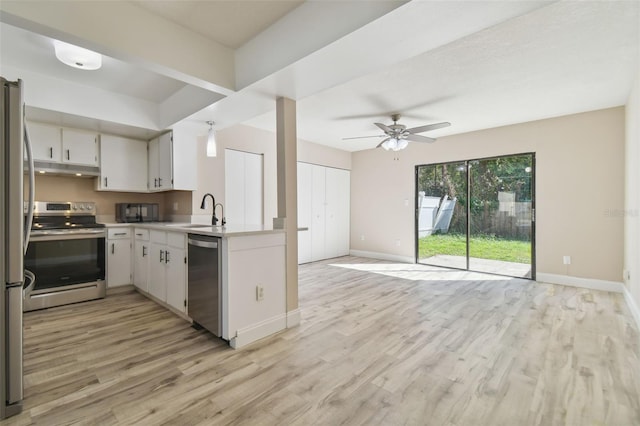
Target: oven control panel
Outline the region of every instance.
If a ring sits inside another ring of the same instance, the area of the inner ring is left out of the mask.
[[[96,215],[96,208],[94,202],[50,202],[36,201],[34,204],[34,215],[68,216],[79,215]],[[28,207],[28,203],[24,202],[24,212],[27,213]]]

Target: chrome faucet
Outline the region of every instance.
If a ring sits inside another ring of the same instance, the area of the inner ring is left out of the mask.
[[[204,210],[206,206],[206,203],[205,203],[207,196],[211,197],[212,201],[213,208],[212,221],[212,226],[216,226],[218,219],[215,214],[215,209],[216,203],[215,199],[212,194],[208,193],[206,193],[203,197],[200,208]]]
[[[222,217],[221,226],[225,226],[226,222],[226,218],[224,216],[224,208],[222,204],[223,203],[218,203],[214,205],[214,218],[215,216],[215,211],[217,207],[218,206],[222,207],[221,208]]]

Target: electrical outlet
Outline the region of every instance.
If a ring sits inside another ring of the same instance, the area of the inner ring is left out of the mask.
[[[178,202],[174,202],[173,205],[173,211],[178,211],[179,207]]]
[[[400,240],[396,240],[396,246],[399,247],[400,247],[401,243]]]
[[[264,287],[260,285],[257,285],[256,288],[256,301],[262,301],[264,298]]]
[[[566,255],[564,256],[563,257],[563,264],[566,265],[570,265],[571,263],[571,256]]]
[[[404,201],[404,206],[409,206],[409,201],[410,200],[406,199]]]
[[[360,238],[361,241],[365,241],[365,235],[361,235]]]

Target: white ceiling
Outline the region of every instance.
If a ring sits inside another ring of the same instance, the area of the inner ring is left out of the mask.
[[[56,79],[73,81],[78,84],[97,88],[157,103],[161,102],[185,87],[186,83],[148,71],[143,68],[103,55],[103,64],[100,69],[93,71],[81,70],[67,66],[56,59],[54,50],[53,39],[13,26],[0,24],[1,51],[2,59],[17,68],[35,70],[43,72]]]
[[[170,1],[164,0],[137,0],[133,2],[147,10],[163,17],[175,23],[216,41],[225,46],[235,49],[241,46],[283,16],[300,5],[304,0],[255,0],[213,1],[191,0]]]
[[[409,127],[441,121],[451,121],[452,127],[428,133],[435,137],[625,104],[633,79],[638,77],[640,1],[594,2],[481,2],[367,2],[341,2],[257,1],[136,1],[137,6],[236,50],[236,74],[240,65],[267,70],[243,87],[203,109],[194,102],[189,120],[203,122],[212,119],[222,128],[241,123],[275,131],[274,98],[285,95],[297,101],[299,138],[351,151],[375,147],[379,138],[342,141],[343,137],[379,134],[373,122],[390,123],[390,113],[402,113],[401,122]],[[107,57],[101,72],[85,72],[69,68],[55,61],[49,38],[2,24],[1,63],[19,69],[42,72],[60,80],[93,87],[149,102],[164,102],[188,86],[184,81],[163,76],[140,66]],[[124,127],[120,133],[140,131]]]
[[[407,60],[386,66],[379,71],[350,81],[299,101],[297,131],[300,138],[351,151],[375,147],[382,140],[378,138],[343,141],[342,137],[349,137],[381,134],[373,122],[391,123],[390,115],[395,112],[403,115],[401,122],[409,127],[444,121],[452,122],[451,127],[427,133],[435,137],[622,105],[626,103],[634,78],[638,76],[639,27],[637,2],[562,2],[543,8],[465,37]],[[252,126],[273,130],[274,113],[270,112],[246,122]]]

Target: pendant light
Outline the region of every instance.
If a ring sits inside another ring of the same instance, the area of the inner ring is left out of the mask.
[[[207,124],[209,124],[208,136],[207,138],[206,153],[207,157],[217,157],[217,144],[215,134],[215,130],[214,132],[213,127],[214,121],[207,121]]]

